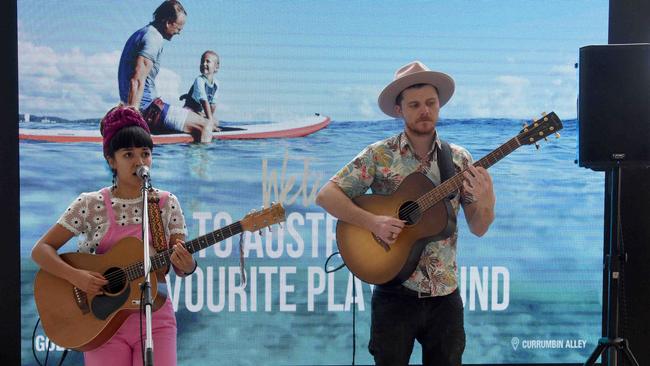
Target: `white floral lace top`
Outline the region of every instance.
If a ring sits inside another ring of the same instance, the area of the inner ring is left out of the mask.
[[[108,212],[105,206],[102,190],[94,192],[81,193],[70,205],[57,222],[59,224],[79,237],[78,252],[89,253],[93,254],[109,227],[109,221]],[[165,232],[165,236],[168,241],[171,234],[186,234],[186,227],[183,213],[177,198],[171,192],[163,207],[161,216]],[[117,225],[141,224],[142,198],[126,199],[111,197],[111,202]]]

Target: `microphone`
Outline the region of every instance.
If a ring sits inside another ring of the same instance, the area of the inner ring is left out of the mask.
[[[150,180],[150,170],[148,166],[144,165],[140,166],[139,166],[136,171],[136,175],[144,181],[146,182]]]

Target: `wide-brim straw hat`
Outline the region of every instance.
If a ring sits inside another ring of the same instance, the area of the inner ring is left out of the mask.
[[[411,86],[418,84],[430,84],[437,88],[440,107],[446,104],[453,95],[455,88],[454,80],[448,75],[440,72],[432,71],[420,61],[414,61],[399,68],[395,73],[394,80],[383,89],[378,98],[378,104],[381,110],[386,114],[392,117],[398,118],[399,116],[395,111],[396,98],[402,91]]]

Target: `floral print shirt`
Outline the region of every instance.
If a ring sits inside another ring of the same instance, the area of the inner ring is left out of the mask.
[[[353,198],[363,194],[370,188],[373,194],[389,195],[396,191],[402,180],[412,173],[417,172],[423,173],[436,185],[440,184],[440,173],[437,161],[437,154],[441,147],[440,139],[436,137],[431,149],[425,157],[418,157],[413,150],[406,134],[403,132],[397,135],[370,145],[367,147],[330,179],[341,188],[348,197]],[[412,290],[437,296],[448,295],[458,287],[456,254],[458,233],[456,229],[448,239],[430,242],[424,249],[416,269],[402,285]],[[450,144],[454,166],[457,173],[467,168],[473,161],[468,151],[458,145]],[[466,199],[459,194],[450,201],[456,215],[460,208],[461,201]]]

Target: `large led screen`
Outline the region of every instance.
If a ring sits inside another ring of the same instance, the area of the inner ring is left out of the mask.
[[[337,365],[374,363],[367,349],[370,330],[370,300],[373,287],[353,277],[346,267],[331,273],[324,261],[337,250],[336,219],[314,203],[317,190],[367,145],[403,131],[403,121],[383,115],[376,99],[397,68],[416,59],[455,78],[456,94],[441,110],[437,129],[441,138],[469,149],[475,161],[496,149],[545,112],[555,112],[565,125],[560,138],[520,147],[490,168],[497,198],[496,219],[487,234],[479,238],[470,233],[461,212],[459,219],[458,258],[459,288],[464,304],[467,345],[462,361],[469,364],[582,363],[593,350],[601,332],[604,175],[576,166],[577,59],[579,46],[607,43],[608,1],[228,1],[186,0],[187,21],[181,33],[165,43],[156,82],[162,99],[177,107],[197,76],[202,52],[213,49],[220,57],[215,117],[230,131],[268,131],[245,139],[220,139],[206,145],[181,142],[156,145],[151,176],[155,186],[175,193],[186,217],[188,240],[222,228],[274,202],[283,204],[287,219],[282,225],[230,237],[195,254],[199,269],[186,279],[169,274],[168,287],[178,323],[178,364],[259,365]],[[128,36],[149,23],[160,1],[47,1],[23,0],[18,2],[19,101],[20,159],[22,360],[25,365],[36,364],[31,349],[42,362],[49,347],[49,358],[59,359],[63,350],[50,342],[40,325],[34,330],[39,315],[34,302],[33,280],[38,268],[29,256],[32,247],[80,193],[111,186],[111,175],[97,141],[69,138],[37,140],[32,136],[83,136],[87,129],[97,133],[100,118],[120,100],[117,79],[120,56]],[[76,252],[77,240],[72,238],[59,252]],[[80,352],[69,353],[66,364],[82,363]],[[421,351],[417,344],[410,362],[419,364]],[[305,128],[303,137],[285,132],[290,128]],[[245,286],[240,273],[240,249],[244,258]],[[335,255],[329,267],[342,263]]]

